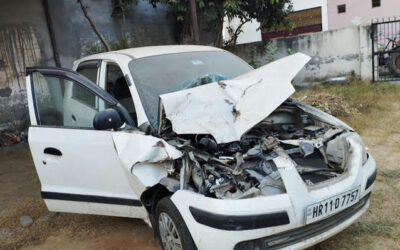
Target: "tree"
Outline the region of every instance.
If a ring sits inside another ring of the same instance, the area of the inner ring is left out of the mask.
[[[84,14],[84,15],[89,22],[93,30],[96,34],[102,43],[105,48],[106,51],[110,51],[111,50],[109,45],[105,39],[99,31],[90,17],[87,11],[87,7],[83,4],[82,0],[77,0],[81,7]]]
[[[112,15],[122,16],[121,17],[121,40],[125,42],[127,42],[126,35],[126,20],[125,22],[127,12],[130,8],[132,5],[136,5],[138,4],[138,0],[112,0],[113,7],[113,11]]]
[[[236,28],[228,27],[228,31],[231,35],[231,39],[226,43],[229,45],[236,45],[238,37],[242,31],[242,27],[247,23],[253,20],[257,20],[261,25],[259,29],[267,29],[277,28],[283,26],[290,27],[290,22],[288,16],[292,9],[292,5],[290,0],[255,0],[251,1],[233,0],[225,0],[223,4],[224,14],[229,20],[233,20],[235,18],[239,19],[239,24]]]
[[[196,0],[198,6],[198,10],[207,18],[207,27],[217,27],[217,34],[214,43],[215,46],[222,47],[222,36],[224,17],[230,19],[237,18],[240,22],[236,29],[231,28],[232,38],[229,44],[235,45],[238,37],[244,24],[254,19],[261,23],[260,29],[266,29],[277,28],[283,26],[289,26],[290,22],[288,16],[292,8],[291,0],[216,0]],[[155,7],[157,3],[161,3],[168,4],[170,8],[174,11],[178,22],[180,22],[183,28],[180,30],[184,32],[186,27],[190,24],[188,12],[189,10],[189,1],[185,0],[148,0]]]

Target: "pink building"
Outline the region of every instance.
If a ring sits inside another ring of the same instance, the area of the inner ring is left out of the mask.
[[[342,28],[347,26],[365,24],[370,24],[372,20],[393,17],[400,18],[400,0],[327,0],[328,20],[329,30]]]

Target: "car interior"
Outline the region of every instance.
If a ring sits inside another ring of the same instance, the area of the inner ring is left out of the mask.
[[[129,88],[128,84],[119,66],[115,64],[109,63],[106,68],[106,91],[112,95],[126,109],[136,124],[137,124],[137,121],[135,109],[132,97]]]
[[[107,63],[106,68],[105,90],[115,98],[128,112],[131,116],[134,122],[137,123],[137,119],[134,105],[132,97],[129,88],[128,84],[122,71],[118,65],[114,63]],[[79,65],[77,72],[88,78],[88,79],[97,84],[99,84],[97,80],[99,68],[98,64],[84,62]]]

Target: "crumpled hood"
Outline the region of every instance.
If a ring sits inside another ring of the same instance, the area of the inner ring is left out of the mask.
[[[226,143],[235,141],[239,141],[242,135],[269,115],[281,104],[295,92],[294,88],[290,82],[311,58],[301,53],[297,53],[276,61],[242,75],[234,79],[215,82],[197,87],[166,94],[160,96],[160,105],[163,109],[167,119],[171,122],[173,131],[178,134],[211,134],[218,143]]]

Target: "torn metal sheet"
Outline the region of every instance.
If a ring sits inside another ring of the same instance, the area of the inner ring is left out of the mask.
[[[159,138],[139,133],[131,132],[125,132],[121,131],[121,132],[112,133],[114,144],[118,155],[123,165],[128,169],[132,168],[135,164],[140,163],[160,163],[168,160],[172,160],[180,158],[182,154],[178,149]]]
[[[132,174],[136,176],[139,181],[146,187],[151,187],[159,183],[162,179],[167,177],[168,175],[167,169],[165,168],[164,164],[146,163],[137,163],[131,170]]]
[[[166,118],[170,120],[174,131],[178,134],[210,134],[216,139],[217,143],[226,143],[239,140],[243,134],[269,115],[295,91],[291,83],[291,81],[294,77],[310,59],[310,56],[298,53],[276,61],[238,77],[232,80],[220,81],[197,87],[176,92],[161,95],[161,104],[165,112]]]

